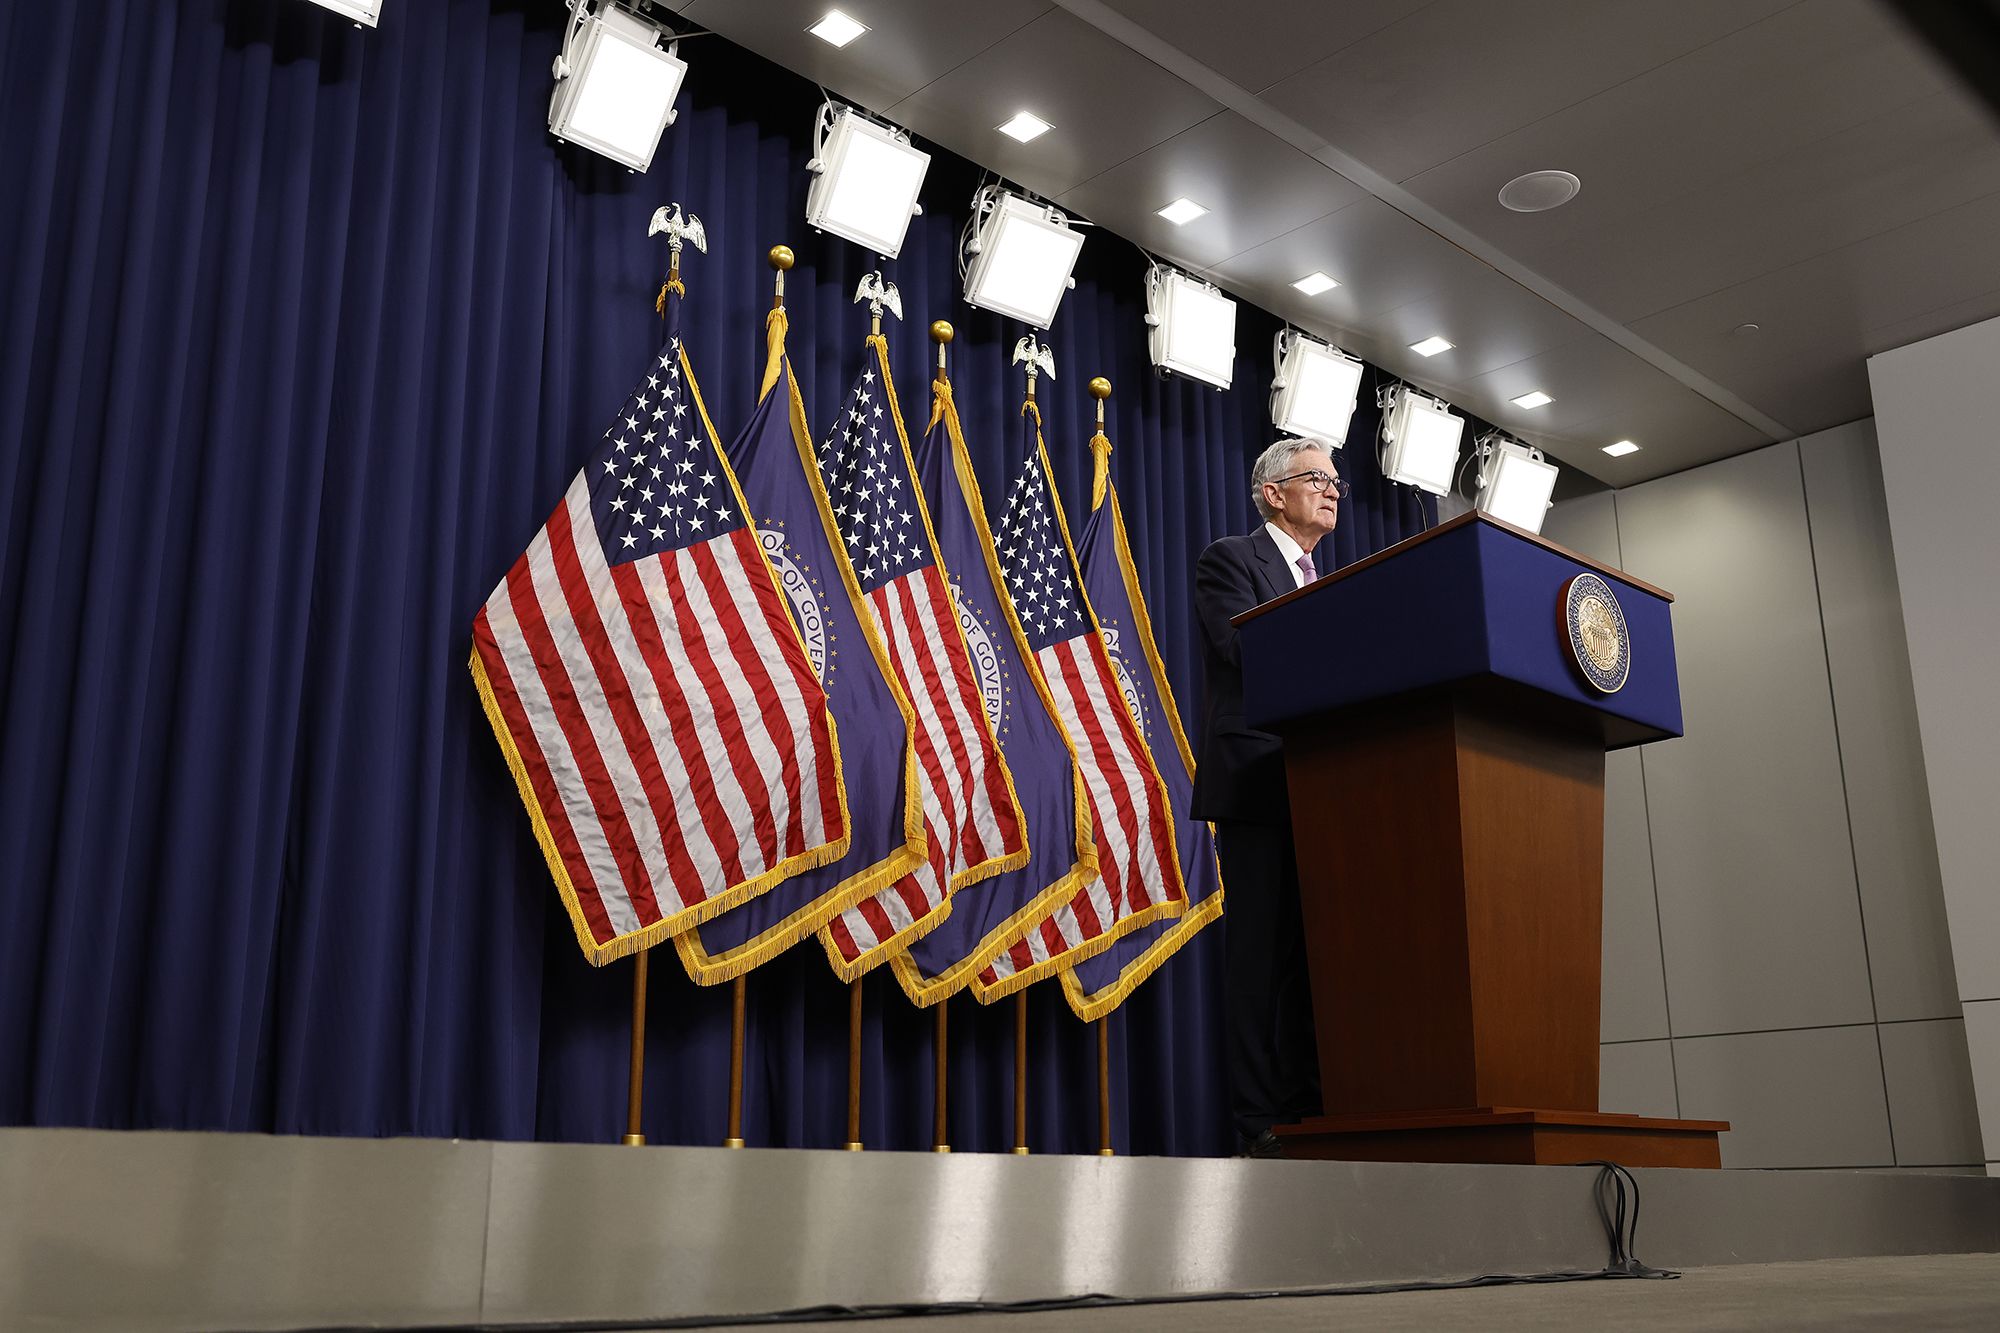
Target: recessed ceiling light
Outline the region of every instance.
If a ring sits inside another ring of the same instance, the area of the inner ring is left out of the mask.
[[[1157,211],[1157,215],[1176,225],[1184,225],[1207,214],[1209,209],[1183,196]]]
[[[1454,344],[1437,335],[1433,335],[1410,345],[1410,349],[1425,357],[1431,357],[1453,348]]]
[[[836,47],[843,47],[868,30],[867,26],[836,9],[829,10],[823,18],[809,28],[809,32]]]
[[[1621,457],[1637,451],[1642,447],[1626,438],[1605,447],[1601,451],[1613,457]]]
[[[1580,179],[1570,172],[1553,170],[1538,170],[1516,177],[1501,188],[1498,198],[1503,207],[1516,212],[1531,213],[1552,209],[1570,201],[1580,191]]]
[[[1539,390],[1535,390],[1511,400],[1514,405],[1526,409],[1532,409],[1541,407],[1553,401],[1549,395]]]
[[[1290,284],[1307,296],[1317,295],[1340,286],[1339,282],[1322,271],[1316,271]]]
[[[1031,112],[1023,110],[1016,113],[1010,120],[995,128],[1020,142],[1026,143],[1038,137],[1052,128],[1050,124]]]

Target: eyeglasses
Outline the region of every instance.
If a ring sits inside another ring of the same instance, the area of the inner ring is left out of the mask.
[[[1346,498],[1351,492],[1351,485],[1343,478],[1331,477],[1321,471],[1315,469],[1278,479],[1272,483],[1281,485],[1296,480],[1305,480],[1308,489],[1314,493],[1323,493],[1331,489],[1337,498]]]

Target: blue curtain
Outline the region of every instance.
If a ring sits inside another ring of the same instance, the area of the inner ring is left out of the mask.
[[[718,429],[730,435],[752,406],[775,242],[799,253],[788,288],[795,365],[817,426],[862,357],[867,315],[849,300],[868,257],[802,225],[814,87],[714,37],[692,42],[681,116],[645,177],[550,140],[544,115],[562,8],[545,0],[399,2],[367,33],[299,0],[110,0],[90,5],[9,6],[0,35],[0,255],[0,1024],[0,1123],[612,1141],[623,1127],[630,964],[595,971],[580,959],[465,668],[472,614],[544,517],[653,345],[665,246],[645,234],[654,207],[678,199],[707,223],[709,253],[686,258],[690,351]],[[1194,555],[1214,536],[1251,526],[1244,478],[1268,428],[1271,319],[1244,308],[1233,392],[1155,378],[1145,358],[1140,254],[1095,232],[1054,330],[1049,442],[1073,520],[1087,502],[1088,377],[1111,378],[1115,465],[1164,653],[1190,715],[1199,703],[1188,588]],[[910,319],[890,330],[898,387],[914,431],[928,410],[929,320],[953,320],[952,375],[986,485],[996,490],[1021,381],[1005,360],[1022,327],[960,303],[954,251],[977,169],[936,149],[921,216],[889,273]],[[1118,1147],[1127,1152],[1195,1154],[1226,1149],[1217,930],[1208,931],[1113,1019]],[[753,1144],[827,1146],[843,1140],[846,1004],[813,944],[751,975],[746,1129]],[[729,994],[688,984],[667,954],[653,970],[646,1130],[655,1141],[711,1143],[722,1137]],[[906,1149],[929,1144],[932,1021],[880,977],[867,985],[865,1142]],[[1050,987],[1032,995],[1032,1142],[1041,1150],[1094,1149],[1094,1043]],[[953,1002],[952,1137],[960,1148],[1001,1149],[1011,1137],[1011,1012]],[[1342,465],[1357,486],[1334,542],[1343,563],[1419,529],[1425,513],[1375,474],[1366,406]]]

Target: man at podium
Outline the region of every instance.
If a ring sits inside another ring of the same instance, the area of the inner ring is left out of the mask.
[[[1314,549],[1338,524],[1338,501],[1348,492],[1325,446],[1311,438],[1286,438],[1265,449],[1251,469],[1251,497],[1264,524],[1249,534],[1220,538],[1197,561],[1195,599],[1205,666],[1203,724],[1190,814],[1213,822],[1228,905],[1226,916],[1225,1044],[1232,1091],[1232,1112],[1242,1155],[1280,1156],[1272,1126],[1319,1113],[1317,1062],[1284,763],[1280,740],[1245,725],[1241,660],[1233,616],[1318,578]]]

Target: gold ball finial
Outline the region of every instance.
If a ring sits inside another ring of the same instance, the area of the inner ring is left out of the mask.
[[[947,321],[939,320],[933,322],[930,326],[930,335],[935,342],[942,344],[948,344],[953,340],[955,333],[953,326]]]
[[[771,248],[768,254],[769,264],[775,269],[782,272],[790,269],[794,265],[795,259],[793,251],[786,245],[778,245]]]
[[[1094,398],[1101,400],[1108,399],[1112,392],[1112,387],[1110,382],[1107,378],[1101,376],[1090,379],[1087,386],[1088,393]]]

